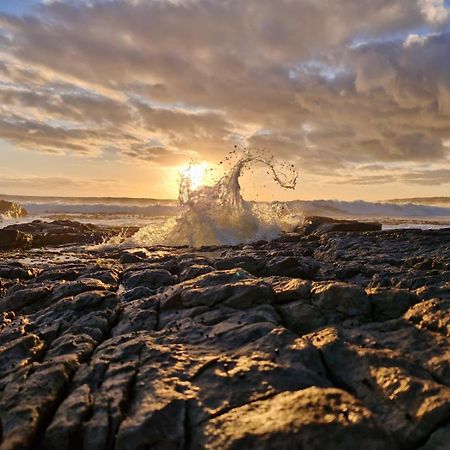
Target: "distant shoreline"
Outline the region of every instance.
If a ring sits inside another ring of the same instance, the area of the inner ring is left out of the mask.
[[[170,202],[177,201],[177,198],[136,197],[116,196],[66,196],[44,195],[4,194],[0,193],[0,199],[20,201],[30,199],[54,200],[59,199],[94,201],[102,200],[107,202],[110,201],[138,201]],[[375,200],[371,201],[362,199],[351,200],[331,199],[315,199],[307,200],[299,198],[300,199],[284,201],[286,203],[290,203],[298,201],[312,202],[325,201],[352,202],[363,202],[383,204],[416,204],[421,205],[444,206],[450,205],[450,196],[442,196],[438,197],[422,197],[400,198]],[[270,200],[266,201],[262,200],[262,202],[271,202]]]

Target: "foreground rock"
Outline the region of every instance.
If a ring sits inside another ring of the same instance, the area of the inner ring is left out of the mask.
[[[450,400],[450,231],[409,231],[294,234],[272,241],[243,246],[199,249],[154,247],[124,250],[70,250],[64,247],[42,250],[3,250],[0,265],[0,449],[239,449],[244,448],[267,449],[448,449]],[[38,223],[20,232],[32,234],[42,224]],[[57,222],[53,229],[68,230],[69,224]],[[76,228],[92,234],[96,229],[85,226]]]

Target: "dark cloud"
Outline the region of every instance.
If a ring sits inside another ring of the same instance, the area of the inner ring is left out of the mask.
[[[411,178],[402,178],[405,183],[427,184],[419,177],[413,177],[415,164],[427,162],[435,171],[449,162],[450,119],[450,35],[447,31],[449,14],[442,0],[340,0],[312,1],[290,0],[196,0],[162,1],[117,0],[82,2],[52,2],[37,9],[35,14],[23,17],[0,16],[0,137],[20,146],[35,150],[93,155],[112,149],[119,156],[170,165],[192,156],[215,160],[238,142],[264,148],[284,158],[294,161],[310,172],[322,177],[352,167],[402,163],[411,167]],[[378,182],[390,182],[390,175],[378,174]]]

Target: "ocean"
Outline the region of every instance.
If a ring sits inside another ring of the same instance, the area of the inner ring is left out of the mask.
[[[37,219],[47,221],[62,219],[68,219],[86,223],[91,223],[101,225],[110,225],[123,227],[132,226],[144,227],[153,225],[158,226],[165,223],[168,219],[176,217],[182,213],[183,209],[178,200],[167,199],[93,197],[58,197],[7,195],[0,195],[1,199],[20,203],[29,213],[28,217],[20,219],[15,219],[0,217],[0,228],[10,224],[28,222]],[[273,211],[279,214],[280,209],[294,218],[290,221],[301,221],[304,216],[316,215],[360,220],[365,221],[380,221],[385,229],[398,228],[425,228],[423,229],[450,227],[450,205],[432,205],[412,203],[407,204],[358,201],[318,200],[298,200],[287,202],[252,202],[257,207],[263,207],[267,211]]]

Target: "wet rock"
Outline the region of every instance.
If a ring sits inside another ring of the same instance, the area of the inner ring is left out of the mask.
[[[90,224],[83,224],[78,222],[66,220],[58,220],[50,222],[45,222],[37,220],[28,223],[16,224],[10,225],[0,230],[0,248],[27,248],[31,246],[35,247],[54,246],[73,244],[100,243],[105,240],[119,234],[125,237],[130,236],[139,229],[135,227],[130,227],[125,230],[119,228],[109,227],[101,227]]]
[[[186,281],[211,272],[214,271],[214,268],[206,264],[192,264],[181,271],[180,276],[180,281]]]
[[[20,204],[0,199],[0,215],[3,215],[5,217],[14,219],[15,218],[20,218],[27,217],[28,213],[25,208],[23,208]]]
[[[88,278],[82,279],[81,278],[75,281],[65,281],[61,282],[54,288],[51,296],[51,300],[56,301],[65,297],[74,296],[84,292],[91,291],[108,290],[109,286],[99,280],[95,279],[90,279]]]
[[[354,220],[341,220],[328,217],[313,216],[305,218],[305,225],[303,225],[296,231],[308,234],[314,233],[317,234],[321,234],[333,232],[359,232],[378,231],[382,229],[381,223],[371,222],[361,222]]]
[[[135,263],[142,262],[146,259],[133,252],[124,252],[120,257],[120,262],[124,264]]]
[[[2,249],[23,248],[27,248],[31,247],[32,243],[32,235],[19,231],[11,229],[7,229],[3,228],[4,229],[0,229],[0,250]]]
[[[243,254],[236,255],[232,254],[226,255],[226,257],[222,259],[216,259],[215,264],[216,269],[221,270],[226,270],[235,268],[239,267],[252,274],[257,274],[266,266],[266,261],[263,255],[253,254],[252,253],[248,254]]]

